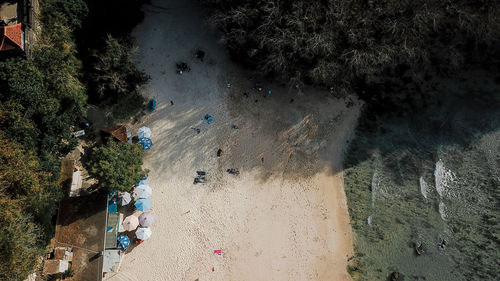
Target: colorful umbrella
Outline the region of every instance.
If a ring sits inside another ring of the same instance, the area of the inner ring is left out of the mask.
[[[118,202],[121,206],[124,206],[130,203],[131,199],[132,199],[130,193],[126,192],[122,192],[119,197]]]
[[[139,227],[136,232],[136,237],[140,240],[145,240],[149,239],[152,233],[151,229],[149,228],[145,228]]]
[[[138,144],[140,144],[141,145],[143,150],[145,151],[150,149],[151,148],[153,144],[151,139],[149,138],[143,137],[145,138],[140,138],[138,142]]]
[[[154,220],[154,216],[153,214],[149,212],[145,212],[139,216],[139,222],[142,227],[149,227],[153,224]]]
[[[130,243],[130,240],[128,236],[124,235],[121,235],[117,237],[117,248],[120,249],[124,250],[127,249]]]
[[[152,133],[150,128],[144,126],[140,128],[139,128],[137,132],[138,137],[141,138],[149,138],[151,137],[151,133]]]
[[[136,229],[139,224],[139,220],[137,216],[131,215],[130,215],[123,220],[122,224],[123,228],[127,231],[132,231]]]
[[[136,208],[141,211],[145,211],[149,209],[151,204],[149,200],[150,199],[145,198],[141,198],[137,200],[134,205],[135,205]]]
[[[136,188],[136,194],[137,194],[139,198],[147,198],[152,195],[152,190],[150,186],[148,185],[141,185]]]

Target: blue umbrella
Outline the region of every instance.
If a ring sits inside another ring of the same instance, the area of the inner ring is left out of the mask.
[[[121,235],[117,237],[117,248],[120,249],[124,250],[127,249],[130,243],[130,240],[128,236],[124,235]]]
[[[141,180],[137,183],[139,184],[135,184],[138,186],[147,184],[147,178]]]
[[[203,119],[203,120],[209,124],[213,122],[214,121],[214,117],[208,114],[206,114]]]
[[[149,138],[140,138],[138,142],[142,147],[142,148],[144,151],[149,150],[152,146],[153,144],[151,139]]]
[[[145,198],[141,198],[137,200],[134,205],[135,205],[136,208],[141,211],[144,211],[149,209],[151,204],[149,200],[150,199]]]

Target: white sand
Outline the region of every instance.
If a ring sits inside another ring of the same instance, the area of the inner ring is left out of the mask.
[[[153,189],[152,208],[156,216],[152,237],[126,255],[119,272],[110,280],[250,280],[351,280],[346,270],[348,256],[352,256],[352,238],[341,171],[342,151],[353,130],[360,106],[346,107],[344,101],[327,97],[327,91],[307,89],[302,92],[264,83],[266,89],[272,89],[272,94],[264,99],[261,94],[250,90],[252,86],[247,74],[229,61],[228,55],[204,22],[196,1],[157,0],[145,7],[146,19],[134,32],[139,48],[138,63],[153,78],[144,95],[157,98],[159,108],[142,123],[152,128],[154,147],[145,156],[145,167],[150,168],[150,184]],[[186,61],[193,69],[182,76],[175,74],[175,62]],[[207,185],[192,185],[197,170],[207,171]],[[207,52],[204,63],[194,59],[194,52],[199,46]],[[202,118],[207,112],[216,118],[213,124],[203,123]],[[229,175],[225,170],[232,167],[239,168],[240,176]],[[213,255],[214,249],[222,249],[224,257],[218,258]],[[222,157],[215,157],[218,147],[224,151]],[[202,133],[196,134],[190,127],[200,128]],[[238,125],[239,130],[230,129],[232,124]],[[243,97],[243,92],[249,92],[250,98]]]

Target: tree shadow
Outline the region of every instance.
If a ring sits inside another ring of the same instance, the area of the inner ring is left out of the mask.
[[[360,118],[355,137],[346,156],[345,168],[350,168],[372,157],[374,150],[378,151],[382,157],[390,156],[394,158],[410,150],[412,154],[424,159],[433,159],[438,148],[448,145],[467,147],[483,136],[500,128],[500,85],[494,71],[476,69],[464,73],[458,77],[444,78],[436,78],[430,83],[429,92],[424,95],[427,99],[418,107],[413,110],[398,110],[397,106],[392,107],[375,105],[367,106],[363,112]]]

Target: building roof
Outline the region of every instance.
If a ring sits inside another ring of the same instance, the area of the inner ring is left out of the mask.
[[[113,249],[117,247],[117,241],[119,221],[119,214],[117,213],[108,213],[106,229],[105,238],[105,249]]]
[[[111,135],[116,139],[121,142],[126,143],[128,142],[127,134],[127,130],[125,125],[117,125],[117,126],[109,128],[103,128],[102,131],[107,133]]]
[[[23,42],[22,35],[23,37],[22,25],[21,23],[17,23],[19,24],[4,26],[0,27],[0,51],[4,51],[16,49],[18,48],[23,49]]]
[[[56,247],[54,250],[54,259],[57,260],[63,260],[72,261],[73,255],[72,249],[71,248],[61,247]]]
[[[2,20],[8,25],[13,23],[17,23],[18,19],[18,14],[19,6],[17,2],[9,1],[0,1],[5,3],[0,3],[0,20]]]
[[[69,267],[69,265],[68,261],[64,260],[45,260],[43,270],[43,274],[46,275],[56,274],[65,272]]]
[[[120,250],[105,250],[104,252],[103,265],[103,272],[116,272],[118,271],[118,267],[121,259]]]

